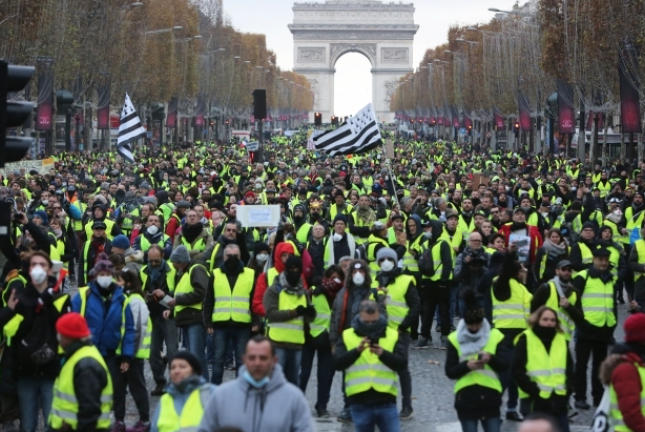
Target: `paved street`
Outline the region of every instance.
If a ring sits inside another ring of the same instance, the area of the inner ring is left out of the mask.
[[[410,351],[410,369],[412,374],[413,390],[413,406],[415,411],[413,419],[402,422],[402,430],[406,432],[460,432],[461,429],[453,407],[454,398],[453,393],[453,383],[445,377],[444,370],[445,351],[434,349]],[[315,419],[317,432],[349,432],[353,430],[351,426],[337,422],[334,418],[342,409],[342,399],[340,382],[341,374],[337,373],[335,377],[332,392],[332,397],[328,409],[335,416],[331,419]],[[593,412],[589,411],[580,413],[572,422],[572,432],[578,432],[587,431]],[[313,372],[307,391],[307,396],[313,411],[316,395],[316,376]],[[136,407],[128,395],[128,416],[125,423],[133,424],[137,421]],[[626,306],[619,304],[620,320],[619,328],[616,333],[616,340],[621,341],[623,337],[622,324],[626,317]],[[515,432],[518,428],[518,424],[504,421],[502,432]],[[235,378],[233,372],[225,371],[225,381]],[[154,411],[159,398],[151,398],[151,410]],[[153,381],[148,368],[147,378],[150,388]],[[588,402],[592,401],[589,396]]]

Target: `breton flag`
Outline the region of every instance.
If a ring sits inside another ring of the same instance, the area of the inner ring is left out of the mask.
[[[335,130],[331,130],[314,137],[314,142],[316,150],[327,152],[331,156],[352,154],[366,152],[383,144],[381,138],[372,104],[370,103],[353,117],[350,118]]]
[[[133,164],[134,162],[134,158],[132,152],[132,143],[141,138],[145,138],[146,132],[127,93],[126,94],[125,100],[120,120],[117,148],[118,153],[123,157],[126,162]]]

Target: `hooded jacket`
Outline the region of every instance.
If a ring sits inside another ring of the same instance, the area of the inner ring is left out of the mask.
[[[298,432],[313,432],[314,428],[309,405],[302,391],[297,387],[286,381],[281,366],[277,363],[273,369],[268,383],[263,387],[258,389],[248,383],[243,376],[246,371],[245,365],[240,368],[239,375],[236,379],[225,383],[217,388],[204,410],[204,414],[198,432],[211,432],[227,426],[238,428],[245,432],[283,431]]]
[[[134,240],[132,248],[135,250],[142,250],[141,242],[144,236],[151,245],[159,243],[165,234],[161,229],[153,237],[148,233],[146,229],[142,229],[139,234]],[[167,236],[163,243],[163,258],[167,260],[172,252],[173,246],[173,239]],[[143,258],[143,262],[147,262],[147,251]]]
[[[125,263],[126,263],[124,268],[128,268],[138,274],[143,264],[144,260],[144,255],[143,251],[137,250],[132,249],[134,248],[129,248],[124,252]]]
[[[265,293],[268,288],[268,275],[269,269],[268,269],[257,278],[252,305],[252,312],[257,315],[264,317],[265,315],[265,309],[263,303]],[[291,255],[295,254],[293,247],[290,243],[282,242],[276,245],[273,254],[273,266],[279,274],[283,272],[285,268],[285,266],[281,259],[281,255],[284,253]]]

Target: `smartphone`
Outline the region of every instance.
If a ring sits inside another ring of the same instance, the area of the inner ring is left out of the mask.
[[[481,353],[479,353],[477,359],[478,360],[482,360],[483,358],[483,354]]]

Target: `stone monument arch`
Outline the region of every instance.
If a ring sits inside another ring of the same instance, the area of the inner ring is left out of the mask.
[[[363,55],[371,62],[372,84],[372,101],[377,117],[384,122],[394,121],[394,115],[390,110],[389,103],[390,97],[400,77],[413,71],[413,41],[419,26],[414,23],[414,5],[374,0],[328,0],[323,3],[295,3],[293,7],[294,16],[293,24],[288,25],[294,39],[294,71],[307,77],[311,83],[314,94],[314,112],[322,113],[324,122],[329,122],[334,112],[334,85],[335,63],[345,54],[355,52]],[[309,117],[313,122],[313,112]]]

